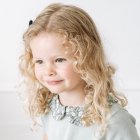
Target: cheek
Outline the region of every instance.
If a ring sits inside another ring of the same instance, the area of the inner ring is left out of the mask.
[[[40,78],[41,70],[36,67],[35,66],[34,71],[35,76],[39,81]]]
[[[78,80],[76,79],[81,79],[79,74],[75,72],[72,66],[71,65],[66,67],[60,72],[65,76],[65,77],[69,79],[73,79]]]

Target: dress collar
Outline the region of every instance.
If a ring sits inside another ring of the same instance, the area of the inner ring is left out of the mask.
[[[82,107],[76,106],[78,107],[69,106],[65,106],[60,103],[59,99],[59,95],[55,95],[50,103],[50,108],[52,112],[52,115],[55,120],[61,120],[65,117],[68,117],[70,123],[78,126],[83,126],[82,121],[81,123],[81,118],[83,114],[84,110],[84,108]]]
[[[80,106],[75,107],[71,106],[65,106],[60,103],[59,99],[59,95],[55,95],[52,99],[49,105],[50,105],[50,110],[51,108],[52,115],[55,120],[61,120],[66,117],[68,117],[70,123],[78,126],[83,126],[81,119],[84,113],[84,107],[78,107]],[[113,104],[119,102],[111,96],[109,94],[108,99],[108,103],[110,104],[107,104],[111,107]]]

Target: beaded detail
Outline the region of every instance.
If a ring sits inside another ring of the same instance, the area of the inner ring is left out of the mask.
[[[50,108],[52,112],[52,115],[55,120],[61,120],[65,117],[68,117],[69,118],[69,122],[72,124],[79,126],[83,126],[82,121],[81,123],[81,118],[83,114],[84,110],[84,108],[83,107],[79,107],[65,106],[61,104],[59,100],[59,96],[57,95],[55,95],[50,103]]]

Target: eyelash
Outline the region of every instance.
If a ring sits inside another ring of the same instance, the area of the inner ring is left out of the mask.
[[[40,64],[44,63],[43,62],[42,60],[36,60],[35,63]]]
[[[63,58],[58,58],[54,61],[57,63],[61,63],[67,60]],[[43,62],[43,60],[36,60],[35,63],[40,64],[44,63]]]
[[[63,58],[58,58],[54,61],[57,62],[61,63],[62,62],[67,60]]]

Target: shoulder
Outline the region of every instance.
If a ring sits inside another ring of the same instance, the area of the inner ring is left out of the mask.
[[[134,117],[125,109],[118,104],[116,103],[111,107],[111,111],[108,115],[108,124],[107,129],[106,140],[123,140],[121,139],[126,140],[139,140],[139,139],[136,128],[135,127],[135,123],[136,121]]]
[[[111,108],[111,110],[109,114],[108,115],[109,123],[114,124],[112,123],[121,122],[125,122],[122,124],[128,123],[128,122],[133,124],[134,126],[136,122],[136,120],[127,110],[117,103],[115,103]]]
[[[54,104],[55,104],[57,97],[57,95],[54,95],[50,101],[49,104],[49,111],[48,112],[41,115],[41,119],[44,124],[50,119],[51,110],[51,106],[53,108],[54,107],[55,108]]]

